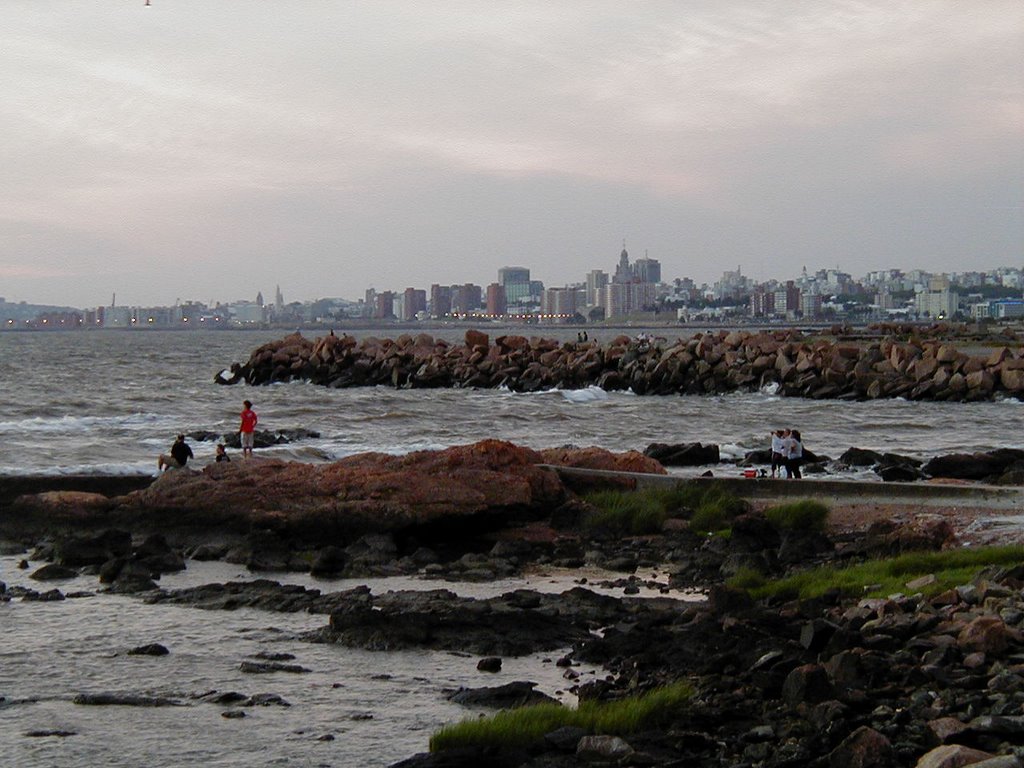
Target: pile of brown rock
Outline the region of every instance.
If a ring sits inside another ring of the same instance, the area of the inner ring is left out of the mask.
[[[902,342],[888,339],[853,342],[805,337],[798,331],[792,329],[768,332],[724,331],[701,333],[674,342],[635,340],[623,334],[604,346],[595,341],[563,343],[552,339],[504,334],[492,341],[486,333],[467,330],[464,344],[452,344],[427,334],[403,335],[395,339],[330,335],[312,341],[296,333],[257,348],[245,364],[236,363],[215,377],[218,383],[265,384],[278,381],[305,380],[335,388],[382,385],[406,388],[471,387],[535,391],[554,388],[573,389],[594,386],[607,390],[630,389],[637,394],[715,394],[774,386],[781,395],[823,399],[867,399],[899,397],[915,400],[980,401],[1000,395],[1019,397],[1024,391],[1024,350],[1000,346],[986,356],[971,356],[950,343],[935,339],[918,339]]]

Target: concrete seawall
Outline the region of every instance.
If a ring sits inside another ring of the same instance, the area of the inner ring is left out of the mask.
[[[604,478],[610,481],[633,481],[638,488],[651,487],[670,488],[682,483],[713,483],[744,499],[759,501],[785,501],[808,498],[834,504],[855,503],[901,504],[928,506],[952,506],[959,505],[997,510],[1024,509],[1024,488],[975,484],[919,483],[890,483],[855,481],[806,479],[796,480],[761,478],[682,478],[670,475],[659,475],[576,468],[552,465],[543,465],[557,472],[568,482],[575,478],[590,481],[598,481]]]

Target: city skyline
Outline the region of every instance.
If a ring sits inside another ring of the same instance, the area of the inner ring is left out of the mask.
[[[469,282],[486,286],[502,266],[524,264],[550,287],[580,282],[590,268],[609,269],[624,237],[633,256],[660,260],[663,274],[711,284],[728,264],[761,281],[828,266],[856,275],[892,267],[952,273],[1021,263],[1024,253],[1024,73],[1024,5],[996,0],[974,4],[841,2],[771,6],[750,2],[490,6],[299,2],[287,5],[186,1],[56,3],[14,0],[0,30],[0,124],[6,143],[0,194],[0,297],[51,305],[103,306],[114,290],[132,304],[169,304],[172,298],[241,298],[279,283],[289,297],[358,297],[370,286],[388,289]]]

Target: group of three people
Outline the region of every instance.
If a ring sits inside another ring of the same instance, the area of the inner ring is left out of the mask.
[[[171,448],[168,454],[161,454],[158,460],[158,469],[162,471],[166,469],[176,469],[185,467],[189,459],[195,457],[191,448],[186,442],[184,434],[179,434]],[[250,401],[245,400],[240,415],[240,440],[243,457],[252,455],[255,428],[259,420]],[[218,463],[231,461],[223,444],[217,444],[215,459]]]
[[[803,462],[803,448],[802,439],[799,431],[795,429],[778,429],[771,434],[771,477],[785,477],[798,479],[802,477],[800,467]]]

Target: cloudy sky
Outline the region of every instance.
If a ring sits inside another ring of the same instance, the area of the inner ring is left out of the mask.
[[[177,299],[234,300],[281,288],[288,301],[457,282],[492,283],[500,266],[523,265],[549,286],[581,281],[589,268],[613,269],[624,239],[631,255],[660,259],[664,276],[713,281],[729,268],[763,280],[836,265],[857,276],[881,267],[958,271],[1024,264],[1024,4],[1018,0],[878,2],[679,2],[407,2],[303,0],[103,0],[5,0],[0,31],[0,297],[86,307],[105,303],[170,304]]]

